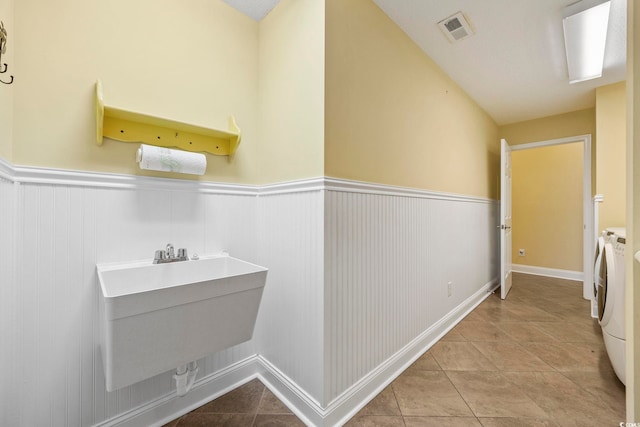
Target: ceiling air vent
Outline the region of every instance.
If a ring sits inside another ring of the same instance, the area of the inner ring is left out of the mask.
[[[438,23],[439,26],[449,41],[453,43],[472,36],[474,33],[462,12],[457,12],[457,13],[446,18]]]

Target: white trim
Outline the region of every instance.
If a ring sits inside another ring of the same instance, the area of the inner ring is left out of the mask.
[[[197,380],[189,393],[182,397],[178,397],[175,390],[151,401],[104,421],[94,425],[94,427],[115,427],[161,426],[233,390],[257,377],[258,367],[256,363],[256,356],[254,355],[221,370]]]
[[[308,425],[325,426],[343,425],[422,355],[468,314],[483,301],[499,286],[499,280],[496,278],[484,286],[444,317],[409,343],[372,371],[338,396],[324,408],[314,399],[299,388],[283,374],[267,361],[260,356],[258,358],[264,370],[260,372],[260,377],[279,398],[302,420]]]
[[[431,199],[481,203],[498,203],[494,199],[413,188],[325,177],[318,177],[263,185],[237,184],[143,176],[125,174],[105,173],[13,165],[0,158],[0,178],[19,183],[122,189],[159,190],[252,196],[268,196],[303,192],[324,191],[334,191]]]
[[[541,267],[524,265],[514,264],[513,263],[512,268],[513,272],[529,274],[550,277],[558,278],[577,281],[584,281],[584,273],[579,271],[574,271]]]
[[[261,356],[257,356],[257,361],[259,365],[259,378],[279,400],[283,402],[295,415],[307,425],[312,426],[321,426],[325,425],[325,420],[326,412],[317,401],[303,390],[297,386],[297,384],[289,378],[267,360]]]
[[[535,148],[539,148],[549,146],[578,142],[583,142],[588,139],[590,142],[591,138],[591,134],[584,134],[586,135],[581,135],[563,138],[554,139],[528,143],[524,144],[515,145],[511,146],[512,151],[517,151]]]
[[[499,278],[496,277],[472,295],[441,319],[410,342],[371,372],[337,397],[329,404],[325,411],[324,426],[342,425],[355,415],[393,381],[484,300],[499,287]]]
[[[597,239],[595,232],[594,213],[592,199],[592,178],[591,174],[592,162],[592,146],[591,135],[584,135],[583,160],[583,244],[583,299],[591,299],[593,293],[594,271],[593,264],[594,266],[595,246]]]
[[[270,184],[266,184],[258,187],[258,196],[266,196],[306,192],[321,191],[325,189],[325,180],[322,176],[321,177],[313,178]]]
[[[88,172],[32,167],[14,167],[15,173],[15,181],[27,184],[41,184],[124,189],[161,190],[195,192],[254,196],[257,192],[257,187],[248,185],[217,183],[175,179],[119,174]]]
[[[16,180],[14,178],[15,172],[12,166],[7,162],[4,159],[0,158],[0,179],[4,179],[11,182],[13,182]]]
[[[482,203],[496,203],[496,200],[487,198],[434,191],[420,189],[407,187],[403,187],[350,180],[331,178],[324,178],[325,189],[328,191],[334,191],[360,193],[369,194],[386,195],[408,197],[432,199]]]
[[[583,143],[583,271],[581,274],[582,279],[570,279],[570,280],[583,280],[583,299],[590,299],[592,296],[594,251],[596,240],[595,236],[594,211],[592,197],[591,167],[592,163],[592,138],[591,134],[586,134],[582,135],[574,136],[511,146],[512,151],[516,151],[570,143]]]

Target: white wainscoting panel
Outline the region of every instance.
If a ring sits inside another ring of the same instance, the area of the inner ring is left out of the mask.
[[[15,227],[17,203],[14,183],[0,175],[0,365],[5,367],[0,374],[0,426],[18,425],[18,412],[15,407],[13,394],[18,388],[18,374],[16,366],[16,352],[17,338],[14,326],[17,322],[18,312],[16,308],[17,288],[17,282],[15,276],[15,256],[16,248]]]
[[[0,161],[0,367],[0,425],[21,427],[40,426],[98,426],[152,424],[168,420],[258,374],[304,419],[318,425],[329,425],[344,419],[372,396],[364,381],[379,387],[416,354],[483,297],[487,284],[497,277],[497,204],[486,200],[323,178],[259,187],[190,182],[27,168],[14,168]],[[147,259],[168,243],[204,255],[227,251],[232,255],[270,268],[252,341],[199,360],[198,389],[187,399],[177,399],[171,371],[114,392],[106,392],[99,344],[97,264]],[[452,296],[447,295],[447,282],[452,281]]]
[[[258,199],[260,242],[259,264],[269,267],[269,271],[258,316],[254,339],[262,357],[275,366],[313,401],[321,402],[323,391],[323,344],[324,338],[323,321],[324,289],[323,266],[324,194],[321,190],[283,194],[260,195]]]
[[[20,289],[15,297],[17,305],[14,312],[18,317],[13,324],[17,338],[15,353],[10,364],[21,383],[2,404],[17,408],[19,419],[18,426],[52,425],[59,426],[87,426],[100,423],[174,391],[172,371],[110,393],[106,392],[99,344],[98,321],[98,282],[94,267],[99,263],[153,258],[154,251],[169,243],[205,255],[227,250],[234,256],[253,262],[257,262],[256,197],[192,192],[125,189],[24,183],[17,186],[17,199],[20,204],[16,239],[18,243],[16,258],[17,279]],[[251,341],[200,360],[200,378],[256,354],[255,347]],[[4,202],[7,189],[3,183],[0,196]]]
[[[326,363],[324,407],[336,398],[497,277],[497,205],[489,201],[440,199],[436,197],[424,197],[336,191],[326,191],[325,272],[325,293]],[[447,283],[452,282],[452,295],[448,296]]]

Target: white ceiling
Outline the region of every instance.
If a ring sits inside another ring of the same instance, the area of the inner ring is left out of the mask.
[[[263,18],[278,4],[280,0],[222,0],[226,3],[257,21],[259,21]]]
[[[576,1],[567,0],[373,0],[393,21],[485,110],[501,125],[593,107],[595,103],[595,88],[624,80],[626,69],[626,0],[612,0],[603,78],[570,85],[568,81],[562,25],[562,8]],[[450,43],[438,28],[437,22],[459,11],[465,14],[476,34],[455,44]],[[223,0],[257,20],[261,19],[277,4],[279,0]]]

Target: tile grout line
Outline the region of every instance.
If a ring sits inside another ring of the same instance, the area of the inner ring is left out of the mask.
[[[473,410],[467,401],[462,395],[458,388],[451,379],[449,375],[448,374],[449,371],[443,370],[443,372],[450,383],[454,388],[460,397],[471,412],[477,420],[478,416]],[[492,371],[486,371],[489,372],[494,372]]]
[[[262,404],[264,398],[266,387],[263,383],[263,389],[255,411],[251,425],[251,426],[255,426],[256,420]]]

